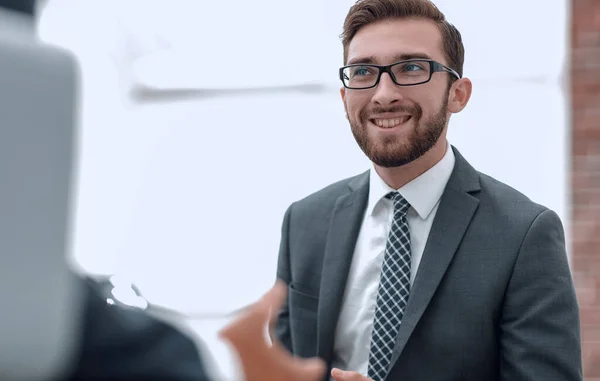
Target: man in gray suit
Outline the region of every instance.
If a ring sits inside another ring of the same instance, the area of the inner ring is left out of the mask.
[[[288,285],[289,295],[280,313],[275,335],[296,355],[305,357],[318,356],[328,364],[333,380],[409,381],[575,381],[582,380],[579,316],[578,306],[566,254],[564,233],[559,216],[506,185],[474,169],[446,139],[449,117],[466,108],[473,84],[463,76],[464,49],[459,32],[429,0],[359,0],[350,10],[343,29],[344,67],[340,69],[341,95],[353,135],[374,166],[370,171],[331,185],[291,205],[284,216],[277,276]]]

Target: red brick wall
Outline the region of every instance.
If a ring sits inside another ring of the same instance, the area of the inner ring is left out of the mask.
[[[572,0],[571,53],[572,148],[572,243],[572,262],[581,311],[584,373],[586,381],[600,380],[600,0]]]

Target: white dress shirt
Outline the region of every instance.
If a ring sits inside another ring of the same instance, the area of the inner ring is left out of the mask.
[[[366,211],[358,238],[349,274],[343,302],[335,336],[333,367],[367,375],[373,321],[375,312],[378,288],[388,234],[393,219],[393,202],[385,198],[386,194],[394,190],[383,181],[374,168],[370,172],[369,197]],[[397,190],[411,205],[407,215],[410,233],[412,261],[411,272],[411,285],[415,278],[424,249],[441,197],[454,167],[455,159],[453,151],[448,145],[445,156],[428,171]]]

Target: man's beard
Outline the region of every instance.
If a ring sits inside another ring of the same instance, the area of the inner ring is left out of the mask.
[[[422,120],[423,113],[421,107],[417,105],[413,108],[402,107],[380,108],[361,111],[358,123],[349,119],[352,132],[359,146],[369,159],[378,166],[387,168],[403,166],[417,159],[434,147],[443,132],[447,122],[447,111],[448,98],[447,96],[441,107],[436,114],[426,120]],[[401,137],[394,136],[380,137],[376,140],[368,133],[369,116],[382,113],[410,113],[411,119],[405,123],[414,123],[413,130]]]

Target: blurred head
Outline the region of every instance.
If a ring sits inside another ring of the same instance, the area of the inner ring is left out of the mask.
[[[453,25],[447,22],[443,13],[429,0],[359,0],[350,10],[345,20],[342,38],[345,68],[340,69],[340,76],[344,84],[341,91],[346,112],[353,134],[359,145],[372,162],[382,167],[398,167],[413,161],[432,149],[442,137],[445,145],[445,136],[450,115],[461,111],[466,105],[471,93],[471,82],[463,76],[464,49],[460,33]],[[387,66],[383,71],[379,66]]]

